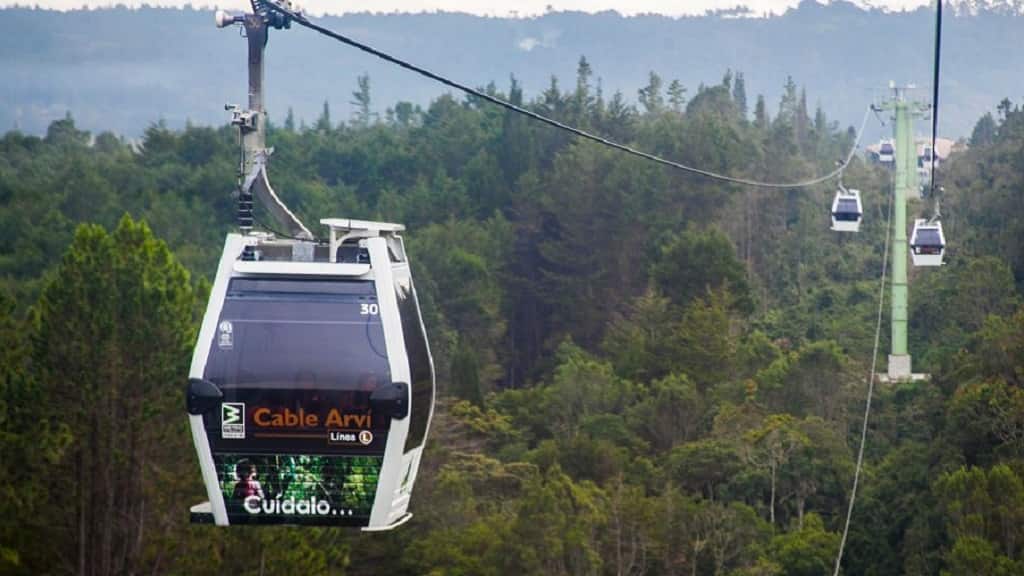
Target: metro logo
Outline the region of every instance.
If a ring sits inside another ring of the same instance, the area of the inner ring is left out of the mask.
[[[245,403],[230,403],[224,402],[221,406],[222,438],[227,439],[245,439],[245,420],[244,416],[245,410]]]
[[[235,424],[242,423],[242,414],[244,410],[244,404],[232,403],[222,403],[222,424]]]

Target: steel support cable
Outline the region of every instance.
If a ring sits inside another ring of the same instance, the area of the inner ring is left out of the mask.
[[[938,117],[941,44],[942,16],[942,0],[937,0],[936,24],[934,50],[933,88],[932,99],[932,112],[931,155],[930,194],[933,199],[935,198],[935,175],[937,128]]]
[[[847,540],[863,465],[863,460],[869,419],[875,379],[885,299],[885,289],[888,267],[888,257],[891,235],[889,230],[891,222],[893,206],[893,194],[890,194],[887,209],[886,230],[883,254],[882,267],[879,289],[878,306],[874,341],[865,407],[854,477],[840,543],[835,562],[833,576],[839,576],[845,547]]]
[[[837,168],[827,174],[807,180],[788,183],[770,183],[729,176],[675,162],[610,140],[545,116],[512,103],[455,81],[386,53],[339,33],[312,22],[300,13],[286,9],[270,1],[268,7],[289,17],[298,24],[384,60],[472,96],[590,141],[669,167],[700,176],[720,181],[756,187],[776,189],[805,188],[834,179],[846,169],[855,154],[865,127],[870,108],[866,110],[854,142],[847,156]]]

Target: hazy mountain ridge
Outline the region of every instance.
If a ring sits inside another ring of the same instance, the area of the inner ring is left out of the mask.
[[[579,56],[587,56],[608,95],[619,89],[632,101],[651,69],[667,80],[677,78],[694,94],[698,85],[717,83],[726,69],[743,71],[751,97],[763,92],[773,110],[787,74],[806,87],[810,104],[820,103],[832,116],[853,125],[871,100],[891,80],[930,84],[933,11],[925,8],[904,12],[887,12],[839,2],[824,5],[805,1],[800,7],[770,18],[740,18],[727,14],[675,18],[653,15],[627,17],[614,13],[555,12],[532,18],[492,18],[450,13],[412,14],[356,14],[323,18],[323,23],[392,53],[476,86],[493,81],[504,91],[512,74],[523,83],[528,98],[543,92],[554,74],[565,84],[573,82]],[[83,128],[110,128],[134,136],[159,117],[176,127],[187,121],[219,124],[225,121],[222,103],[244,103],[244,43],[234,32],[214,29],[209,10],[148,8],[58,12],[20,8],[0,9],[0,75],[9,80],[0,87],[0,130],[14,128],[37,133],[70,109]],[[291,106],[298,117],[312,122],[328,99],[336,121],[347,119],[357,75],[371,75],[374,108],[380,111],[402,99],[424,104],[444,88],[301,29],[273,33],[268,56],[269,107],[274,118],[280,121]],[[975,119],[1004,97],[1021,98],[1020,65],[1011,58],[1024,23],[1022,0],[960,1],[947,19],[944,45],[942,130],[952,136],[967,135]]]
[[[453,11],[443,9],[423,10],[368,10],[343,6],[339,10],[325,9],[314,3],[311,10],[308,1],[297,5],[308,14],[315,17],[351,14],[379,15],[394,14],[420,14],[455,13],[489,17],[532,18],[559,11],[549,3],[546,10],[534,12],[517,9],[501,12],[481,10]],[[87,7],[83,5],[65,8],[7,0],[0,0],[0,8],[31,8],[62,11],[72,11],[86,8],[90,10],[101,10],[113,8],[176,8],[203,11],[211,11],[221,7],[216,3],[182,3],[177,0],[122,0],[113,5]],[[739,16],[764,17],[779,16],[793,8],[787,7],[765,11],[737,2],[734,7],[686,11],[685,7],[679,7],[677,12],[654,12],[669,17],[720,17],[731,18]],[[981,12],[1024,13],[1024,0],[945,0],[946,10],[962,15],[975,15]],[[873,0],[802,0],[824,5],[835,3],[849,3],[860,9],[887,13],[912,11],[925,6],[899,7],[890,7]],[[650,12],[615,9],[583,10],[588,13],[610,12],[628,16],[651,14]]]
[[[976,15],[983,12],[989,12],[1003,14],[1024,14],[1024,1],[1020,0],[957,0],[949,3],[956,14],[963,15]]]

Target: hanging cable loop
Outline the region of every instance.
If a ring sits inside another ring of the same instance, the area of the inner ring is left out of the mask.
[[[761,188],[778,189],[807,188],[834,179],[846,169],[856,154],[871,107],[866,109],[859,129],[849,152],[840,166],[827,174],[806,180],[782,183],[765,182],[726,175],[678,163],[599,136],[532,111],[510,102],[466,85],[381,51],[361,42],[312,22],[302,14],[272,1],[267,3],[270,8],[285,15],[298,24],[326,36],[464,93],[579,137],[673,169],[719,181]]]

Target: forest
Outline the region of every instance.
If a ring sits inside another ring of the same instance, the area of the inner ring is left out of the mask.
[[[0,144],[0,574],[368,574],[494,575],[498,574],[812,576],[832,573],[850,493],[871,364],[892,173],[858,156],[843,176],[845,186],[863,191],[866,221],[859,234],[840,236],[828,229],[834,182],[807,189],[760,190],[708,181],[599,147],[469,98],[437,97],[427,107],[400,101],[375,115],[369,76],[352,95],[354,114],[343,120],[326,105],[312,126],[288,118],[270,128],[271,176],[277,190],[307,223],[334,216],[402,222],[438,375],[439,399],[407,525],[386,534],[319,528],[190,526],[187,509],[206,498],[183,407],[188,365],[224,236],[233,229],[238,149],[233,127],[151,125],[139,142],[78,129],[71,112],[39,137],[8,131]],[[915,371],[930,373],[930,381],[875,386],[863,474],[843,563],[843,574],[1024,575],[1024,108],[1004,98],[941,169],[942,214],[949,247],[944,268],[911,270],[910,332]],[[754,95],[741,72],[726,71],[720,82],[691,86],[651,73],[634,98],[603,92],[588,61],[581,57],[576,77],[526,102],[517,79],[484,89],[535,111],[668,158],[719,172],[771,181],[790,181],[829,172],[854,144],[855,129],[835,122],[789,77],[777,102]],[[912,200],[909,215],[930,213],[929,203]],[[882,321],[881,366],[888,346],[888,321]]]

